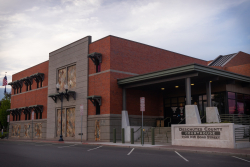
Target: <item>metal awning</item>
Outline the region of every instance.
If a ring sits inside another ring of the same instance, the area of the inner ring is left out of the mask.
[[[31,75],[30,74],[30,78],[33,78],[38,84],[39,82],[44,80],[44,73],[36,73]]]
[[[87,99],[89,99],[93,104],[95,107],[95,102],[96,100],[101,107],[102,101],[102,97],[100,96],[94,95],[92,96],[88,96]]]
[[[57,102],[57,97],[61,95],[58,93],[54,93],[56,94],[51,94],[47,97],[49,97],[53,99],[56,104]]]
[[[24,82],[26,86],[32,85],[33,83],[33,78],[28,76],[26,77],[25,77],[21,79],[20,80]]]
[[[64,94],[64,95],[68,102],[69,100],[69,96],[73,97],[74,100],[76,100],[76,92],[74,91],[67,91],[67,94],[66,91],[62,93]],[[56,104],[57,102],[57,98],[61,99],[59,98],[61,98],[61,94],[59,93],[54,93],[56,94],[51,94],[47,96],[53,99]]]
[[[190,77],[197,77],[200,81],[201,79],[208,80],[208,81],[214,78],[228,80],[235,80],[240,81],[246,83],[250,83],[250,77],[248,76],[243,75],[211,67],[198,64],[188,64],[190,65],[186,65],[168,69],[163,70],[144,74],[134,76],[117,80],[117,84],[122,87],[124,88],[128,88],[154,84],[159,83],[170,81],[187,78]]]
[[[91,59],[94,63],[96,65],[102,62],[102,54],[101,53],[93,52],[95,53],[88,54],[88,58],[92,58]]]
[[[22,107],[18,109],[25,114],[31,113],[30,112],[30,111],[28,107]]]
[[[43,112],[43,105],[33,105],[28,107],[31,112],[32,109],[35,113],[42,112]]]
[[[20,115],[20,112],[18,108],[13,108],[15,109],[10,109],[6,110],[11,113],[9,114],[16,115]]]

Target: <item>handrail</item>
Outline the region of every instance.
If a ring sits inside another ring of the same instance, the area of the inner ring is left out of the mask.
[[[183,120],[184,122],[185,118],[178,123],[179,125]]]
[[[203,120],[206,116],[205,114],[201,119],[202,122],[202,118]]]
[[[250,117],[249,115],[241,114],[221,114],[220,117],[222,122],[229,122],[237,124],[248,125],[250,125]]]
[[[141,126],[140,128],[133,132],[134,133],[135,133],[143,127]]]
[[[170,120],[168,123],[168,127],[169,127],[169,123],[171,123],[171,118],[172,117],[166,117],[163,121],[167,120],[169,118]]]

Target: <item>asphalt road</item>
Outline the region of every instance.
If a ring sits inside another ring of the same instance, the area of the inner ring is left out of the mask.
[[[233,155],[205,154],[189,152],[173,151],[168,151],[147,149],[116,147],[92,145],[83,145],[71,143],[64,144],[50,143],[22,142],[16,141],[0,141],[0,167],[15,167],[13,166],[21,167],[58,167],[71,166],[75,167],[80,166],[88,167],[92,166],[105,167],[142,167],[174,166],[189,167],[200,166],[205,167],[209,166],[214,167],[250,167],[250,158]]]

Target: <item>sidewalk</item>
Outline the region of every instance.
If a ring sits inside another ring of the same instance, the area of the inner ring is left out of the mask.
[[[148,144],[148,143],[143,145],[143,147],[138,141],[134,144],[117,142],[118,143],[108,142],[99,142],[89,141],[85,141],[81,143],[80,141],[66,141],[60,142],[56,140],[30,140],[6,139],[2,139],[1,141],[15,141],[32,142],[51,143],[66,143],[64,144],[71,143],[77,144],[94,145],[99,145],[113,147],[125,147],[129,148],[148,149],[160,150],[177,151],[184,151],[200,153],[210,153],[215,154],[234,155],[238,155],[248,157],[250,157],[250,148],[239,149],[221,148],[202,147],[184,146],[174,146],[170,144],[172,143],[162,143],[154,145]]]

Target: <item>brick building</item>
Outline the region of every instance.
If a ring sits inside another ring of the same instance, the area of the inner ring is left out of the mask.
[[[250,115],[250,55],[243,52],[217,57],[214,61],[206,61],[132,41],[113,36],[108,36],[91,43],[91,37],[88,36],[50,53],[47,61],[13,75],[12,81],[12,95],[10,133],[12,137],[25,138],[31,138],[31,112],[35,111],[34,126],[34,138],[59,139],[62,119],[62,133],[64,140],[78,140],[82,137],[78,134],[82,131],[84,140],[96,140],[111,141],[113,128],[117,128],[117,138],[120,139],[120,131],[127,113],[130,126],[140,127],[141,123],[141,114],[139,101],[140,97],[145,97],[146,101],[144,120],[145,126],[157,126],[157,120],[164,119],[164,126],[169,126],[180,122],[185,123],[185,104],[193,104],[198,106],[201,117],[205,115],[206,106],[216,106],[221,114],[243,114]],[[56,88],[58,82],[59,92],[65,92],[65,88],[69,88],[63,98],[63,107],[61,119],[61,97]],[[83,113],[80,113],[80,108],[83,104]]]

